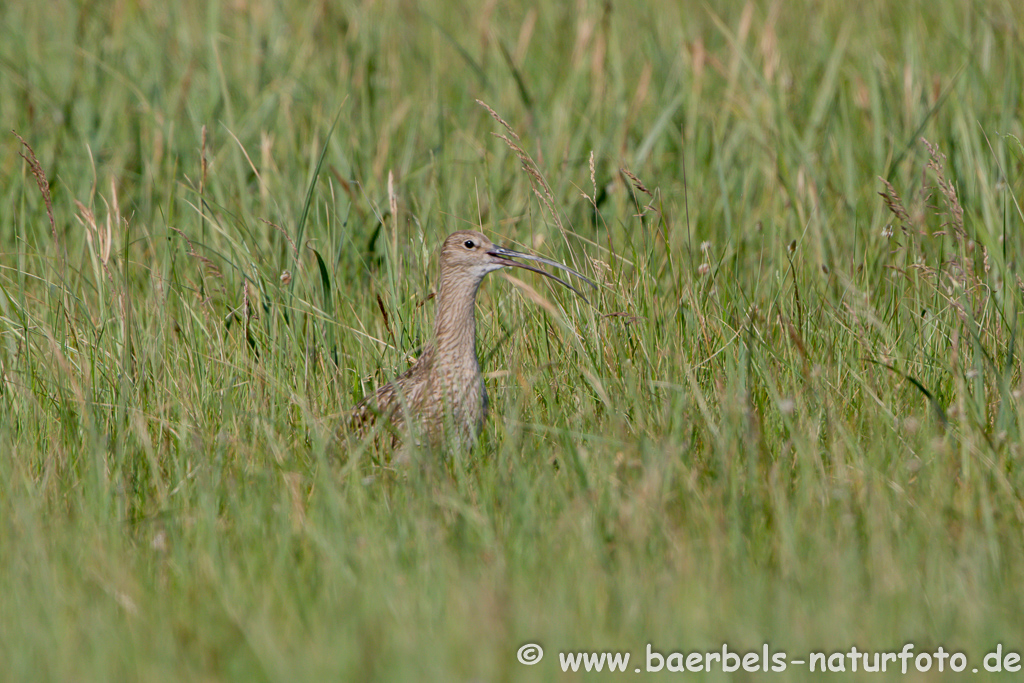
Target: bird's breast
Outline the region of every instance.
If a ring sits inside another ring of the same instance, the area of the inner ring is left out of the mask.
[[[475,438],[483,424],[487,409],[487,395],[479,368],[474,357],[472,363],[459,363],[442,366],[441,371],[445,408],[457,428],[471,438]]]

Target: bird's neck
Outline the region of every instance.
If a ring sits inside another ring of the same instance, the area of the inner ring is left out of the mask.
[[[475,347],[475,301],[480,282],[477,278],[450,276],[442,275],[436,306],[435,329],[435,339],[437,360],[446,365],[462,367],[478,371],[478,364]]]

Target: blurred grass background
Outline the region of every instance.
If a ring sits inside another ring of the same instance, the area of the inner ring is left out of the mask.
[[[273,2],[7,1],[0,11],[0,495],[0,664],[9,680],[560,680],[558,650],[662,650],[787,650],[899,650],[905,643],[965,651],[974,667],[995,644],[1024,649],[1021,322],[1024,10],[1009,1],[626,3]],[[488,278],[478,298],[479,345],[493,410],[478,449],[440,469],[381,471],[373,449],[334,438],[346,408],[404,368],[431,330],[435,251],[447,232],[476,225],[501,243],[570,262],[603,284],[593,308],[535,276]],[[475,99],[507,120],[549,187],[541,188],[497,134],[508,134]],[[529,669],[514,659],[521,643],[543,643],[548,657]]]

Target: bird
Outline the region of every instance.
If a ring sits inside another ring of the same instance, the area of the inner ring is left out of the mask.
[[[545,271],[511,259],[536,261],[559,268],[579,278],[596,289],[595,283],[567,266],[539,256],[518,252],[497,246],[482,232],[462,229],[447,236],[440,251],[440,281],[437,294],[433,337],[419,357],[407,371],[365,397],[351,410],[350,427],[363,436],[380,420],[386,421],[392,444],[406,450],[410,441],[418,447],[470,449],[477,439],[488,413],[488,399],[476,352],[475,300],[480,284],[488,273],[507,267],[518,267],[541,274],[558,282],[586,300],[582,292],[568,282]]]

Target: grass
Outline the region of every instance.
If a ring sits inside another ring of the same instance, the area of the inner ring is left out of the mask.
[[[0,136],[0,655],[6,680],[328,680],[508,681],[618,678],[626,674],[560,673],[558,651],[628,651],[641,668],[648,642],[658,652],[715,650],[808,652],[931,650],[963,651],[974,668],[991,649],[1024,650],[1024,532],[1021,365],[1024,17],[1016,2],[706,3],[396,3],[68,3],[0,5],[0,119],[11,133]],[[346,408],[405,367],[430,330],[436,247],[451,230],[478,225],[498,241],[561,259],[603,283],[592,307],[534,276],[488,278],[478,299],[479,344],[493,409],[477,450],[436,465],[387,474],[372,446],[334,438]],[[519,646],[540,642],[547,656],[532,668],[516,662]],[[794,664],[786,680],[818,680]],[[933,669],[916,680],[958,679]]]

